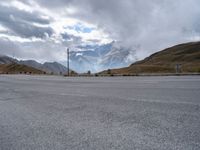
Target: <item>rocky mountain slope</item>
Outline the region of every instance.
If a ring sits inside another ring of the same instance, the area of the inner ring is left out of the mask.
[[[56,62],[46,62],[43,64],[36,62],[38,61],[32,60],[20,60],[20,61],[16,59],[6,56],[0,55],[0,64],[5,67],[11,64],[18,64],[18,65],[17,69],[20,65],[24,66],[23,65],[31,68],[35,68],[37,70],[51,74],[65,74],[67,72],[67,68],[61,64],[60,64]]]
[[[45,74],[45,72],[41,70],[28,66],[15,63],[10,63],[12,64],[0,64],[0,74]]]

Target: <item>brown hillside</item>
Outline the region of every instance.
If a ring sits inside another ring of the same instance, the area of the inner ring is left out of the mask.
[[[0,64],[0,73],[3,74],[44,74],[44,71],[39,70],[32,67],[26,66],[27,65],[22,65],[14,63],[12,64]]]
[[[177,64],[180,64],[179,72],[186,73],[196,72],[200,72],[200,42],[192,42],[190,43],[182,44],[169,48],[166,49],[162,51],[155,53],[148,57],[143,60],[134,63],[128,67],[124,68],[110,70],[112,74],[125,74],[146,73],[175,73],[177,69],[175,69]],[[102,72],[106,74],[106,71]]]

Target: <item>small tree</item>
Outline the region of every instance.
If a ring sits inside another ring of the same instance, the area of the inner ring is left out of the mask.
[[[70,75],[75,76],[76,74],[76,72],[72,70],[71,69]]]

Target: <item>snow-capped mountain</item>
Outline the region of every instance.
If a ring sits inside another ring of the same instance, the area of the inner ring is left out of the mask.
[[[111,42],[111,43],[103,45],[88,46],[82,47],[78,47],[81,49],[77,51],[71,51],[70,54],[70,67],[78,72],[85,72],[89,70],[93,72],[95,72],[107,69],[114,68],[123,67],[127,66],[133,62],[134,60],[129,59],[130,54],[131,56],[132,49],[122,47],[119,43],[115,42]]]

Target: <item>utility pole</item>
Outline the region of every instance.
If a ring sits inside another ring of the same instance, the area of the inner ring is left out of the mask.
[[[67,62],[68,72],[68,76],[70,76],[69,63],[69,48],[67,48]]]

